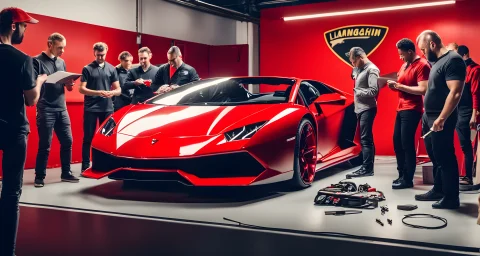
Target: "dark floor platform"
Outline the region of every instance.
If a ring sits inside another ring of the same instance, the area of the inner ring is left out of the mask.
[[[19,242],[19,251],[32,249],[22,247],[36,239],[34,233],[44,232],[43,239],[60,250],[64,244],[77,243],[75,247],[90,243],[101,244],[102,252],[98,255],[133,255],[121,253],[123,248],[139,248],[148,247],[147,251],[133,251],[134,255],[148,255],[160,254],[185,255],[187,246],[221,253],[214,255],[275,255],[287,249],[288,245],[303,251],[310,247],[312,254],[325,251],[324,245],[336,255],[344,255],[341,250],[366,252],[370,255],[400,255],[433,252],[437,255],[453,255],[460,252],[473,254],[480,252],[480,226],[476,225],[478,194],[461,194],[461,208],[457,210],[435,210],[431,208],[432,202],[414,202],[414,194],[428,191],[430,186],[422,185],[420,167],[417,172],[415,189],[396,191],[391,190],[391,181],[396,178],[395,160],[391,158],[379,158],[376,162],[375,176],[354,180],[357,184],[366,183],[384,192],[387,200],[380,205],[388,205],[390,211],[382,217],[380,209],[364,210],[362,214],[345,216],[325,216],[324,211],[340,208],[315,206],[313,200],[318,189],[344,179],[349,167],[333,168],[320,173],[311,188],[295,192],[281,190],[276,192],[268,192],[279,187],[260,187],[240,189],[201,189],[185,187],[177,184],[156,183],[125,189],[120,181],[83,179],[77,184],[61,183],[58,169],[48,170],[45,188],[33,188],[33,170],[26,170],[24,190],[22,197],[22,215]],[[406,213],[429,213],[448,219],[448,227],[438,230],[413,229],[402,224],[401,219]],[[38,250],[39,255],[77,255],[88,255],[76,253],[86,248],[63,249],[61,254],[53,248],[50,252]],[[264,227],[264,230],[238,228],[224,217],[252,225]],[[419,208],[412,212],[403,212],[396,209],[397,204],[416,204]],[[380,226],[375,221],[376,217],[386,222],[387,218],[393,219],[393,225]],[[220,249],[227,245],[238,249],[238,254]],[[327,236],[326,232],[335,232],[335,237]],[[181,247],[177,251],[166,245]],[[62,211],[64,217],[53,217]],[[24,255],[34,255],[24,251]],[[73,168],[78,172],[79,165]],[[280,255],[299,255],[290,253]]]

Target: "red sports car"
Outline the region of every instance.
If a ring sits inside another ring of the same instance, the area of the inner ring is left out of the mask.
[[[92,166],[82,174],[87,177],[99,179],[107,176],[114,180],[158,181],[171,180],[194,186],[250,186],[285,181],[297,188],[304,188],[312,184],[316,171],[358,157],[361,152],[356,117],[353,111],[353,96],[318,81],[277,77],[235,77],[206,79],[187,84],[162,95],[158,95],[141,104],[127,106],[113,114],[99,128],[92,142]],[[259,85],[267,93],[252,93],[247,90],[252,85]]]

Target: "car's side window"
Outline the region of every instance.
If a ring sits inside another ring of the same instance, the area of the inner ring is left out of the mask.
[[[320,82],[314,81],[309,81],[311,80],[302,82],[303,83],[307,83],[311,85],[317,89],[319,91],[320,95],[326,94],[335,93],[334,91],[329,88],[329,87],[324,84]]]
[[[313,86],[310,83],[306,82],[302,82],[300,85],[300,90],[304,97],[307,105],[309,105],[313,103],[320,95],[320,92]]]

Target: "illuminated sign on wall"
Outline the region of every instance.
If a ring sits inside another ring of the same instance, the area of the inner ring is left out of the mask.
[[[348,65],[351,66],[348,55],[347,54],[352,47],[361,47],[366,52],[367,56],[374,52],[383,41],[388,31],[388,27],[373,25],[353,25],[349,26],[341,27],[324,32],[324,36],[325,40],[328,46],[333,53]]]

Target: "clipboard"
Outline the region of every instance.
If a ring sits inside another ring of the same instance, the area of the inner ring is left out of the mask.
[[[388,84],[387,83],[388,80],[397,81],[397,72],[393,72],[391,73],[385,74],[381,76],[377,79],[377,84],[379,87],[380,88],[384,87]]]
[[[46,82],[44,83],[59,84],[65,84],[68,82],[73,80],[74,81],[81,77],[81,74],[73,73],[62,71],[58,71],[48,76]]]

